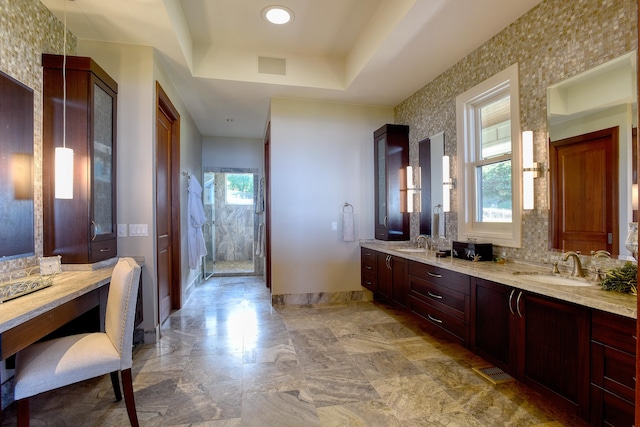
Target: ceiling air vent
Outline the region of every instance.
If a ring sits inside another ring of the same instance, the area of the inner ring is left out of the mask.
[[[282,58],[260,57],[259,55],[258,60],[258,72],[265,74],[286,75],[286,60]]]

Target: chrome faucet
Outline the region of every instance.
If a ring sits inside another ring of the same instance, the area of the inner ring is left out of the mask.
[[[582,267],[580,258],[579,253],[572,251],[568,251],[563,254],[562,261],[567,261],[570,257],[573,258],[573,267],[572,271],[571,276],[576,277],[585,277],[585,275]]]
[[[420,242],[421,239],[424,239],[424,245],[425,249],[427,248],[428,238],[428,236],[421,234],[422,235],[418,235],[415,239],[415,241],[418,247],[421,247]]]

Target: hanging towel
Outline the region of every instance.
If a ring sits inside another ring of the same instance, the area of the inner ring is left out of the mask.
[[[355,233],[354,214],[354,210],[352,205],[345,203],[345,205],[343,208],[343,241],[348,242],[355,241]]]
[[[189,264],[190,269],[197,269],[201,257],[207,255],[207,250],[202,231],[202,227],[206,222],[206,217],[202,200],[202,188],[198,181],[194,175],[190,175],[188,187],[188,219],[189,223],[188,232]]]
[[[432,235],[434,237],[439,237],[440,233],[439,219],[439,215],[438,213],[434,213],[433,216]]]
[[[258,233],[258,240],[256,245],[255,254],[256,256],[260,257],[264,257],[265,255],[265,226],[264,222],[259,224]]]

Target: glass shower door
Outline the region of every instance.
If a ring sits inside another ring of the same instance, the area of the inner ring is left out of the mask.
[[[205,172],[204,176],[203,197],[203,202],[205,213],[207,220],[202,229],[205,242],[207,249],[207,254],[204,258],[203,267],[203,276],[206,280],[214,274],[214,262],[216,258],[215,231],[215,198],[214,177],[214,173],[209,172]]]

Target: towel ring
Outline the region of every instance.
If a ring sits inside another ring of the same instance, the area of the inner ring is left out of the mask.
[[[343,212],[348,212],[347,209],[347,208],[351,208],[351,211],[349,212],[353,213],[354,211],[353,205],[350,204],[345,202],[344,206],[343,207]]]

